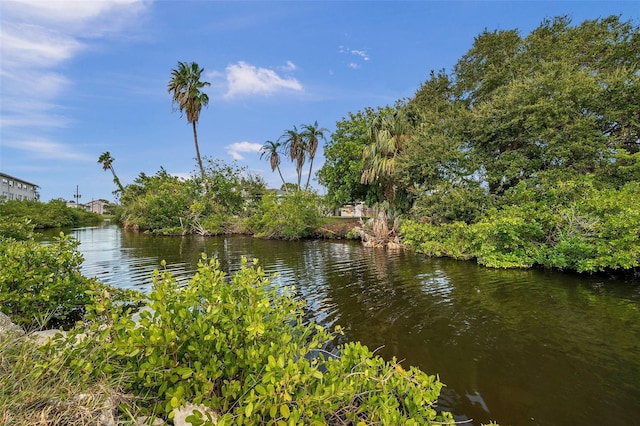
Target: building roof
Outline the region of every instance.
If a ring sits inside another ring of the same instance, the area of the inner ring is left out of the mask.
[[[0,172],[0,176],[17,181],[31,185],[35,187],[40,187],[39,185],[29,182],[23,179],[19,178],[9,175]]]

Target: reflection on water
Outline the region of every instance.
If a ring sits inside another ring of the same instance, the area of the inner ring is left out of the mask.
[[[640,414],[640,284],[544,271],[490,270],[469,262],[461,262],[367,249],[354,242],[307,241],[297,242],[267,241],[246,237],[158,237],[126,232],[115,226],[72,230],[71,234],[81,241],[80,249],[85,257],[83,272],[112,285],[146,290],[150,288],[150,274],[164,258],[173,275],[185,282],[194,271],[202,251],[219,259],[223,270],[232,273],[240,268],[240,257],[258,258],[268,273],[277,273],[276,284],[296,287],[297,294],[304,299],[314,320],[326,326],[339,324],[345,328],[347,339],[359,340],[385,357],[395,356],[428,372],[437,373],[446,385],[440,405],[454,412],[457,420],[473,419],[473,424],[495,420],[504,425],[556,425],[637,424]]]

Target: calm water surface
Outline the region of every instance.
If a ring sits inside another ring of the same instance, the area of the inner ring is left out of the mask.
[[[486,270],[472,262],[460,262],[364,248],[357,242],[304,241],[300,242],[265,241],[247,237],[157,237],[127,232],[113,225],[69,231],[81,242],[80,249],[85,258],[83,273],[115,286],[148,290],[151,284],[150,275],[164,258],[175,277],[187,281],[195,268],[202,252],[219,259],[223,270],[230,272],[239,269],[241,256],[259,259],[267,272],[278,272],[277,283],[285,285],[295,285],[301,298],[305,299],[314,320],[326,326],[338,324],[344,327],[349,340],[359,340],[386,358],[395,356],[432,374],[437,373],[446,386],[439,404],[454,413],[457,420],[470,420],[473,425],[494,420],[504,425],[631,425],[640,424],[640,282],[537,271]]]

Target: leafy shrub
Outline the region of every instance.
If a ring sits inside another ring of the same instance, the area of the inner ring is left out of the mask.
[[[206,166],[205,171],[209,189],[206,195],[206,201],[208,201],[214,206],[214,210],[227,216],[237,216],[246,214],[250,214],[255,211],[260,199],[265,191],[265,184],[262,178],[258,175],[249,172],[248,168],[239,166],[235,163],[229,164],[217,159],[213,160],[205,157]]]
[[[127,186],[121,198],[122,207],[118,212],[118,220],[129,228],[149,231],[156,234],[169,235],[196,233],[203,235],[211,235],[223,233],[227,222],[235,217],[248,216],[255,213],[260,198],[264,189],[264,182],[257,176],[249,174],[245,168],[228,165],[217,160],[207,160],[206,172],[207,186],[206,193],[201,178],[193,177],[185,180],[172,175],[162,168],[153,177],[142,173],[135,179],[134,183]]]
[[[32,239],[34,235],[34,226],[29,219],[25,219],[19,220],[5,216],[0,216],[0,241],[8,239],[22,241]]]
[[[0,237],[0,309],[16,323],[28,329],[46,327],[52,323],[66,321],[70,315],[81,314],[84,306],[90,300],[84,292],[90,288],[91,281],[80,274],[80,268],[83,258],[77,250],[78,242],[72,238],[61,233],[55,242],[45,246],[33,240],[33,236],[25,233],[25,239],[20,241],[12,238]]]
[[[446,223],[439,225],[435,225],[428,223],[420,223],[410,220],[402,221],[400,228],[403,243],[413,250],[423,253],[429,256],[435,256],[439,257],[443,256],[450,257],[457,259],[468,259],[473,257],[470,245],[472,240],[469,236],[469,226],[463,222]]]
[[[333,336],[321,327],[304,321],[303,302],[296,301],[291,288],[275,288],[255,261],[251,265],[243,258],[243,268],[229,279],[218,268],[217,261],[205,259],[204,255],[198,271],[186,286],[180,286],[168,272],[155,273],[153,289],[148,296],[149,308],[142,311],[135,323],[130,312],[114,308],[109,294],[94,292],[88,316],[90,338],[79,341],[73,332],[68,339],[75,344],[50,349],[56,358],[39,366],[44,370],[58,369],[68,365],[87,379],[116,372],[127,380],[122,384],[128,391],[145,398],[150,411],[170,417],[173,409],[187,402],[206,405],[221,414],[217,424],[427,424],[433,421],[452,422],[450,413],[438,413],[435,404],[442,385],[436,378],[414,368],[404,370],[395,359],[386,362],[358,343],[345,344],[335,352],[327,352]],[[194,415],[195,424],[207,423],[201,416]],[[75,333],[85,333],[87,328],[79,327]]]
[[[432,223],[451,222],[459,221],[467,223],[473,223],[480,218],[484,211],[491,205],[493,197],[489,196],[483,188],[466,184],[460,184],[456,185],[448,183],[444,183],[437,186],[427,194],[421,193],[416,199],[411,210],[411,215],[422,220],[427,219]]]
[[[25,201],[12,200],[4,202],[0,202],[0,216],[12,221],[21,221],[27,219],[33,224],[35,228],[48,228],[69,227],[101,223],[102,218],[99,214],[86,211],[85,209],[67,207],[64,200],[56,199],[45,203],[37,201]]]
[[[192,180],[183,181],[162,169],[155,175],[150,177],[142,174],[138,177],[133,185],[128,185],[121,199],[123,206],[121,219],[125,226],[165,233],[180,234],[188,232],[191,225],[188,221],[190,207],[198,191]]]
[[[604,271],[608,269],[627,270],[640,265],[640,184],[631,181],[619,189],[595,187],[590,176],[578,180],[558,183],[547,187],[529,187],[523,182],[511,190],[508,197],[513,203],[489,210],[477,223],[470,225],[458,222],[438,225],[406,221],[401,230],[404,242],[414,249],[428,255],[462,258],[476,258],[478,262],[487,266],[502,268],[540,266],[586,272]]]
[[[625,185],[619,190],[611,189],[593,190],[579,202],[573,203],[559,210],[557,216],[557,222],[551,231],[549,239],[554,243],[549,246],[542,261],[551,266],[589,272],[610,269],[630,269],[640,265],[640,184],[632,182]]]
[[[527,216],[528,211],[520,206],[507,206],[499,210],[494,209],[481,221],[471,226],[472,251],[480,264],[499,268],[530,267],[536,263],[539,257],[539,241],[544,240],[545,231],[537,220],[536,216]]]
[[[303,238],[311,235],[312,230],[319,224],[319,199],[315,194],[305,191],[298,191],[280,198],[273,193],[264,195],[257,213],[249,219],[249,225],[256,237],[292,240]]]

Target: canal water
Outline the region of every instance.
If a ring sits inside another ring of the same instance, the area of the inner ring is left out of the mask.
[[[312,240],[295,242],[264,240],[241,236],[219,237],[159,237],[125,231],[114,225],[69,230],[81,242],[80,249],[85,259],[83,273],[112,285],[146,291],[151,285],[150,274],[164,258],[175,277],[186,282],[193,272],[202,252],[218,258],[224,271],[232,273],[240,268],[241,257],[258,258],[267,272],[277,272],[276,284],[296,286],[300,298],[305,299],[311,318],[328,327],[339,324],[346,330],[346,339],[360,341],[387,359],[394,356],[431,374],[437,374],[446,385],[439,406],[454,413],[456,420],[477,425],[493,420],[505,425],[640,425],[640,281],[535,270],[498,270],[481,267],[473,263],[365,248],[357,242]]]

